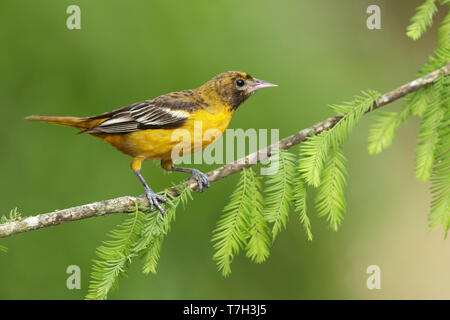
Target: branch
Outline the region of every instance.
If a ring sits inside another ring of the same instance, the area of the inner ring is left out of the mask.
[[[140,201],[144,206],[148,206],[148,200],[145,198],[139,198],[127,196],[117,198],[93,203],[29,217],[16,221],[0,224],[0,238],[51,226],[58,225],[66,222],[79,220],[92,217],[101,216],[108,214],[129,212],[135,209],[135,205],[136,201]],[[318,134],[335,126],[341,118],[341,116],[335,116],[318,123],[308,128],[304,129],[273,144],[238,160],[234,162],[223,166],[207,173],[209,180],[214,182],[226,177],[243,169],[251,166],[270,157],[272,149],[278,146],[282,149],[288,149],[302,142],[311,134]],[[403,97],[406,95],[434,82],[438,78],[441,70],[446,77],[450,74],[450,63],[444,67],[429,74],[423,77],[412,81],[402,86],[379,97],[378,103],[373,106],[372,110],[378,109]],[[197,182],[189,179],[188,184],[189,188],[193,189],[197,189]],[[177,192],[175,188],[171,188],[167,190],[172,194],[176,196]]]

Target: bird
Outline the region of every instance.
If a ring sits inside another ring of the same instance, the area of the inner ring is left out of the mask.
[[[166,203],[167,199],[152,190],[141,173],[141,167],[144,160],[160,160],[162,168],[168,171],[184,172],[192,175],[188,179],[194,178],[198,184],[198,191],[202,192],[211,185],[207,175],[197,169],[179,167],[172,165],[177,157],[199,151],[198,145],[202,149],[219,138],[227,128],[234,113],[242,103],[260,89],[278,86],[272,83],[255,78],[248,73],[237,71],[228,71],[217,75],[196,89],[178,91],[165,94],[153,99],[131,104],[99,115],[86,117],[33,115],[24,118],[30,120],[72,127],[79,129],[79,133],[95,136],[110,144],[123,153],[132,157],[131,168],[143,186],[145,193],[141,196],[146,196],[149,202],[149,210],[153,212],[155,206],[163,216],[165,212],[160,202]],[[173,154],[174,149],[179,143],[179,139],[174,139],[175,130],[181,130],[191,135],[190,144],[187,148],[182,149],[178,154]],[[203,133],[207,130],[216,130],[218,134],[207,139]],[[200,122],[202,133],[200,137],[194,134],[194,126]]]

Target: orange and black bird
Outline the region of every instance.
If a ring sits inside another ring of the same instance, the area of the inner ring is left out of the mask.
[[[98,137],[112,145],[120,151],[132,157],[131,168],[144,187],[146,196],[150,204],[150,212],[156,207],[164,215],[164,210],[159,202],[166,202],[165,198],[153,191],[140,173],[141,165],[144,160],[156,159],[161,160],[161,166],[168,171],[176,171],[188,173],[198,182],[198,190],[202,191],[209,186],[209,180],[205,174],[196,169],[176,167],[172,164],[176,157],[198,151],[198,145],[202,149],[217,139],[229,125],[232,115],[242,103],[259,89],[277,86],[271,83],[257,79],[246,73],[235,71],[230,71],[219,74],[198,88],[169,93],[150,100],[132,104],[100,115],[88,117],[54,116],[30,116],[26,119],[73,127],[82,130],[78,133],[86,133]],[[174,139],[175,130],[183,130],[191,135],[190,148],[182,149],[179,155],[172,155],[174,149],[179,143],[179,139]],[[203,133],[211,129],[216,130],[220,135],[206,138]],[[202,135],[194,134],[194,125],[200,122]]]

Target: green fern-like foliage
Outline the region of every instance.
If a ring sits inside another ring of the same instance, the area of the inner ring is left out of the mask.
[[[181,188],[175,187],[179,196],[175,197],[167,193],[164,195],[168,201],[167,205],[165,206],[167,209],[164,217],[156,211],[146,215],[145,216],[144,226],[138,239],[133,246],[134,253],[141,256],[144,262],[142,270],[144,274],[152,273],[156,275],[156,268],[160,255],[160,251],[164,238],[170,230],[171,225],[175,218],[176,210],[180,204],[185,204],[190,199],[192,199],[191,189],[185,184]]]
[[[450,9],[446,16],[443,20],[438,30],[438,44],[437,42],[438,47],[448,47],[450,42]]]
[[[294,155],[288,151],[277,148],[278,149],[273,150],[272,155],[276,162],[278,159],[278,166],[272,166],[269,171],[267,177],[268,177],[265,189],[264,215],[267,221],[273,224],[272,229],[272,238],[275,239],[279,232],[286,228],[289,217],[289,212],[293,197],[293,178],[295,174],[296,166],[296,159]]]
[[[0,224],[12,222],[17,221],[22,219],[22,217],[17,207],[11,210],[10,209],[9,215],[2,215],[0,218]],[[8,250],[8,248],[2,245],[0,245],[0,252],[5,252],[5,254]]]
[[[309,217],[307,213],[307,185],[305,181],[299,176],[298,169],[295,177],[294,184],[294,203],[295,211],[298,213],[300,222],[302,224],[308,240],[311,241],[313,240],[313,235],[311,229],[311,222]]]
[[[434,166],[431,175],[431,191],[432,195],[431,210],[429,217],[431,227],[436,228],[443,225],[445,236],[446,238],[450,227],[450,104],[448,100],[442,105],[445,113],[438,129],[438,143],[436,147],[436,153]]]
[[[345,204],[344,191],[346,171],[345,166],[346,160],[341,150],[345,139],[365,113],[371,110],[378,98],[379,94],[373,91],[367,91],[350,102],[330,107],[342,117],[338,123],[331,129],[315,136],[311,136],[301,145],[299,150],[300,154],[299,159],[289,151],[278,148],[272,149],[272,157],[279,166],[270,166],[264,186],[264,201],[262,201],[259,180],[251,169],[244,169],[235,190],[218,223],[213,235],[215,253],[213,257],[223,275],[228,276],[231,272],[231,264],[234,258],[242,248],[246,248],[248,257],[258,263],[264,261],[269,255],[270,242],[273,242],[281,231],[286,228],[289,218],[290,208],[294,208],[305,231],[308,240],[312,240],[311,221],[307,213],[307,206],[306,197],[308,184],[317,187],[316,208],[319,216],[326,216],[329,226],[336,231],[341,223],[346,208]],[[263,222],[268,222],[271,226],[271,230],[267,230],[267,225]]]
[[[408,95],[405,99],[405,104],[399,113],[382,113],[378,116],[369,133],[369,143],[368,147],[369,153],[378,153],[392,144],[398,126],[413,115],[420,117],[421,121],[417,137],[418,145],[416,149],[416,164],[415,173],[417,178],[423,181],[431,180],[432,203],[429,218],[431,228],[443,227],[446,237],[450,224],[450,200],[448,187],[449,183],[449,176],[450,124],[449,104],[450,94],[449,78],[441,75],[436,82]],[[423,76],[450,63],[450,10],[440,24],[438,31],[438,38],[437,47],[426,63],[418,72],[419,77]],[[407,34],[414,39],[418,39],[432,22],[432,17],[437,9],[434,1],[426,1],[418,8]],[[450,0],[440,0],[440,4],[450,6]]]
[[[261,181],[251,168],[243,169],[238,183],[221,217],[213,234],[215,253],[213,257],[223,275],[228,276],[231,272],[231,263],[240,250],[245,248],[247,257],[257,263],[265,261],[269,255],[271,244],[275,239],[279,232],[285,228],[289,219],[289,212],[294,200],[294,178],[296,174],[296,160],[294,155],[285,150],[274,148],[272,152],[273,161],[279,165],[272,165],[268,170],[263,196]],[[309,234],[308,238],[312,238],[310,231],[310,223],[305,212],[300,212],[301,220]]]
[[[336,231],[341,223],[343,218],[343,214],[346,210],[346,207],[344,193],[346,170],[345,163],[346,165],[346,158],[339,149],[333,149],[330,153],[322,174],[322,182],[318,189],[316,197],[316,209],[319,215],[327,217],[327,220],[332,229]]]
[[[133,244],[136,240],[142,228],[144,214],[136,208],[136,211],[129,214],[131,216],[115,229],[108,234],[110,240],[106,241],[98,248],[96,252],[98,259],[93,261],[94,263],[92,268],[91,279],[88,291],[87,299],[106,299],[111,289],[117,288],[118,280],[119,276],[123,276],[125,274],[127,267],[134,255],[132,248]]]
[[[368,139],[368,150],[369,154],[377,154],[389,147],[392,143],[395,136],[397,130],[400,124],[400,112],[393,112],[379,111],[375,120],[375,122],[370,129]]]
[[[310,136],[300,147],[300,153],[302,156],[298,166],[301,176],[305,181],[306,183],[315,187],[320,186],[320,178],[322,169],[327,156],[330,145],[329,139],[326,138],[329,136],[327,132],[323,132],[318,135],[314,136]]]
[[[372,91],[366,91],[360,96],[355,97],[354,101],[345,103],[340,105],[333,105],[330,107],[342,117],[338,123],[331,129],[314,136],[309,137],[300,147],[300,154],[303,156],[300,158],[299,169],[302,176],[308,184],[317,187],[320,185],[322,172],[331,148],[336,149],[340,149],[349,134],[365,113],[370,111],[376,102],[379,93]]]
[[[378,111],[374,120],[375,122],[369,130],[368,143],[368,150],[369,154],[377,154],[391,146],[395,137],[398,128],[401,124],[406,122],[410,115],[422,115],[426,108],[429,102],[431,94],[429,86],[416,91],[420,93],[415,95],[410,95],[406,98],[408,102],[402,107],[401,111],[397,112]]]
[[[248,177],[251,181],[250,186],[254,189],[250,192],[253,196],[250,208],[249,227],[249,236],[246,248],[246,256],[256,263],[263,263],[268,257],[270,252],[271,236],[271,231],[264,216],[263,209],[264,202],[262,192],[262,185],[260,177],[257,177],[253,169],[249,168],[248,170]]]
[[[397,127],[411,115],[416,115],[422,117],[417,137],[418,145],[416,149],[416,164],[415,173],[417,178],[423,181],[428,181],[431,176],[433,197],[432,208],[430,215],[430,225],[434,227],[442,225],[446,234],[448,229],[447,212],[444,208],[449,205],[449,200],[446,196],[446,192],[441,193],[442,189],[442,181],[446,181],[446,168],[443,164],[448,156],[448,151],[450,147],[450,137],[449,132],[450,124],[448,106],[450,98],[450,80],[442,76],[433,84],[420,90],[406,98],[406,103],[401,112],[395,113],[382,113],[371,128],[369,134],[369,142],[368,149],[370,154],[378,153],[390,145],[394,139]],[[438,63],[443,65],[443,60]]]
[[[176,207],[181,203],[184,203],[191,197],[190,190],[185,183],[182,188],[177,188],[178,198],[166,193],[165,196],[168,200],[166,206],[166,213],[164,217],[157,211],[149,212],[144,212],[145,208],[141,208],[137,206],[135,211],[128,214],[129,217],[115,229],[108,234],[109,240],[104,242],[96,251],[97,258],[93,262],[91,278],[86,299],[106,299],[109,293],[118,286],[118,279],[126,274],[127,269],[133,258],[141,256],[144,262],[143,273],[156,273],[156,266],[159,259],[161,246],[165,235],[169,232],[171,223],[175,218]]]
[[[230,202],[226,205],[213,233],[212,241],[215,242],[214,247],[216,251],[213,257],[217,264],[219,269],[225,277],[231,273],[231,264],[235,256],[239,253],[240,249],[244,248],[247,240],[252,208],[251,207],[253,195],[253,191],[255,190],[254,181],[250,176],[250,169],[243,169],[238,183],[230,198]]]
[[[6,223],[17,221],[21,219],[22,219],[22,217],[17,207],[11,210],[10,211],[9,215],[2,215],[0,218],[0,222],[1,224]]]
[[[434,15],[437,11],[437,6],[436,8],[435,0],[426,0],[423,4],[416,8],[416,12],[411,19],[411,24],[407,28],[407,36],[415,40],[419,39],[426,30],[426,29],[432,25],[432,20]]]
[[[436,94],[434,96],[435,101],[431,103],[425,111],[421,122],[417,139],[419,143],[416,150],[416,177],[424,182],[429,180],[435,157],[435,151],[440,139],[438,129],[440,126],[444,116],[444,109],[441,105],[441,101],[438,97],[443,89],[443,77],[442,77],[434,84]]]
[[[436,164],[433,169],[431,179],[432,184],[431,187],[432,196],[431,211],[429,217],[431,227],[436,228],[442,226],[444,229],[445,236],[446,238],[450,227],[450,153],[447,148],[447,152],[440,155]]]
[[[422,118],[424,113],[431,101],[432,97],[432,86],[428,86],[419,90],[405,98],[406,103],[404,108],[405,110],[405,119],[411,115],[415,115]]]
[[[423,181],[428,181],[431,176],[432,185],[431,189],[433,195],[432,208],[430,214],[430,223],[431,227],[443,226],[446,235],[449,227],[447,207],[450,201],[442,185],[446,180],[448,169],[445,165],[450,145],[450,137],[449,132],[450,124],[449,107],[450,91],[449,78],[441,76],[434,84],[424,88],[406,98],[406,103],[401,112],[390,113],[382,113],[377,118],[369,133],[369,140],[368,149],[371,154],[378,153],[389,146],[393,141],[398,126],[410,116],[415,115],[422,117],[417,138],[418,144],[416,151],[416,164],[415,173],[417,178]]]
[[[424,76],[429,73],[440,68],[444,67],[450,60],[450,46],[447,45],[446,47],[439,47],[433,51],[433,55],[430,56],[427,63],[419,70],[418,75],[419,77]]]
[[[133,243],[133,252],[137,255],[141,255],[144,261],[143,272],[144,274],[152,273],[156,274],[156,269],[160,256],[160,251],[165,233],[165,231],[173,218],[173,214],[167,215],[167,220],[157,212],[153,212],[146,215],[144,218],[143,226],[140,233],[140,237]]]
[[[446,238],[450,227],[450,103],[449,99],[450,91],[450,82],[448,78],[441,77],[435,86],[441,91],[436,91],[435,97],[439,99],[439,113],[442,117],[439,122],[439,126],[436,128],[437,134],[436,138],[437,142],[434,151],[434,161],[431,173],[431,188],[432,198],[430,216],[429,214],[430,225],[433,229],[441,226],[445,229],[443,230]]]
[[[156,268],[160,255],[159,253],[164,239],[167,234],[170,230],[171,225],[175,218],[176,211],[179,205],[181,204],[185,205],[189,200],[192,200],[192,191],[186,184],[182,188],[176,188],[179,196],[175,197],[165,194],[169,202],[167,211],[162,226],[162,232],[158,234],[158,231],[154,230],[155,236],[142,251],[136,251],[137,255],[142,252],[144,253],[143,259],[144,263],[142,271],[145,274],[151,273],[156,274]],[[148,233],[153,231],[150,228],[147,232],[147,224],[144,224],[144,228],[140,238],[144,238]],[[157,214],[158,218],[162,218],[161,214]]]

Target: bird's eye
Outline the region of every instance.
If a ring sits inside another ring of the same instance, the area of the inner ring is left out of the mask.
[[[240,79],[239,78],[236,82],[237,86],[241,87],[244,86],[245,83],[244,80]]]

